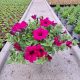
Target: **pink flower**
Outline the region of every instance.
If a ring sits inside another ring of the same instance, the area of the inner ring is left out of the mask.
[[[24,59],[25,59],[31,62],[32,63],[37,60],[37,53],[36,46],[29,46],[25,48]]]
[[[31,17],[35,20],[36,19],[37,19],[36,15],[32,15]]]
[[[14,36],[16,32],[10,31],[10,34]]]
[[[53,58],[49,55],[48,55],[45,57],[49,60],[47,61],[51,61],[52,59]]]
[[[45,39],[48,35],[48,30],[46,30],[42,28],[39,28],[33,31],[33,36],[35,40],[41,40]]]
[[[53,25],[51,26],[55,26],[57,23],[56,24],[53,20],[51,24]]]
[[[58,47],[62,45],[63,42],[60,41],[55,43],[57,45],[55,46],[59,46]]]
[[[12,28],[10,33],[13,35],[15,35],[16,32],[19,32],[25,29],[28,25],[25,21],[20,22],[22,23],[16,23]]]
[[[15,45],[13,45],[16,50],[21,51],[22,51],[22,49],[19,43],[17,42],[15,43],[13,44]]]
[[[40,26],[49,27],[52,23],[52,21],[51,21],[47,18],[43,19],[40,19]]]
[[[59,37],[55,37],[54,40],[54,44],[59,47],[60,46],[63,44],[63,41],[61,41],[60,42]]]
[[[71,48],[72,42],[73,41],[66,41],[66,47],[67,45],[70,49]]]
[[[47,53],[43,47],[39,44],[38,44],[36,48],[38,52],[37,55],[38,57],[42,57],[47,55]]]
[[[16,33],[17,31],[21,31],[20,30],[19,26],[20,28],[20,23],[17,23],[12,27],[11,32]]]
[[[23,21],[20,23],[20,27],[19,27],[21,30],[26,28],[28,25],[25,21]]]
[[[47,55],[47,53],[44,49],[40,44],[37,45],[29,46],[25,48],[24,56],[24,60],[25,59],[33,63],[35,61],[39,58]]]
[[[55,36],[57,37],[54,37],[54,41],[57,41],[55,42],[59,41],[59,36]]]

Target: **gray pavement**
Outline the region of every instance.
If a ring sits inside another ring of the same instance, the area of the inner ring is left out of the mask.
[[[49,20],[54,20],[56,22],[55,18],[53,14],[46,3],[47,3],[46,0],[33,0],[32,3],[32,4],[28,12],[28,13],[25,18],[25,21],[29,20],[31,16],[35,14],[39,17],[41,16],[48,17],[51,19]]]
[[[65,51],[63,52],[59,52],[53,56],[53,60],[50,62],[46,62],[46,63],[42,65],[32,64],[5,64],[5,65],[2,71],[0,76],[0,80],[80,80],[80,70],[78,64],[77,65],[76,60],[74,56],[69,54],[71,54],[71,51]]]

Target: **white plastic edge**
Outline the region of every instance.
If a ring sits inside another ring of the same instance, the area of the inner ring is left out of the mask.
[[[6,60],[10,52],[9,51],[9,50],[12,46],[10,42],[7,42],[0,53],[0,72],[2,68],[5,63]]]
[[[25,12],[19,22],[21,22],[27,18],[27,16],[28,12],[31,7],[32,3],[33,5],[33,0],[32,0]]]

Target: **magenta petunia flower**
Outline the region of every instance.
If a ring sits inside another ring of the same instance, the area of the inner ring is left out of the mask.
[[[12,27],[11,32],[16,33],[17,31],[21,31],[20,30],[19,26],[20,28],[20,23],[17,23]]]
[[[57,45],[55,46],[59,46],[58,47],[62,45],[62,42],[59,41],[59,42],[54,43]]]
[[[53,20],[51,24],[53,26],[55,26],[57,24],[57,22],[56,24]]]
[[[51,24],[52,26],[52,21],[51,21],[47,18],[43,19],[40,19],[40,26],[49,27]]]
[[[67,45],[70,49],[72,45],[72,41],[66,41],[66,47]]]
[[[35,40],[41,40],[45,39],[48,35],[48,30],[46,30],[42,28],[39,28],[33,31],[33,36]]]
[[[28,25],[25,21],[20,22],[22,23],[16,23],[12,28],[10,33],[14,35],[15,35],[16,32],[19,32],[25,29]]]
[[[59,36],[55,36],[57,37],[54,37],[54,41],[58,42],[59,40]]]
[[[52,59],[52,57],[48,54],[46,57],[48,60],[49,61],[53,60]]]
[[[36,48],[38,52],[37,55],[38,57],[42,57],[47,55],[47,53],[43,47],[39,44],[38,44]]]
[[[60,46],[63,44],[63,41],[61,41],[60,42],[59,37],[55,37],[54,40],[54,44],[59,47]]]
[[[47,55],[47,53],[44,49],[40,44],[37,45],[29,46],[25,48],[24,57],[24,59],[29,61],[33,63],[35,61],[39,58]]]
[[[16,32],[10,31],[10,34],[14,36]]]
[[[30,16],[35,20],[36,18],[37,20],[37,16],[35,15]]]
[[[26,28],[28,25],[25,21],[23,21],[20,23],[20,27],[19,27],[21,30]]]
[[[16,50],[21,51],[22,51],[22,49],[19,43],[17,42],[15,42],[14,45],[13,45]]]
[[[37,53],[36,46],[29,46],[25,48],[24,57],[24,59],[29,61],[33,63],[35,60],[36,62],[37,57]]]

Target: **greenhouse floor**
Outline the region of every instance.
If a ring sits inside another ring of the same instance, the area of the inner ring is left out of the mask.
[[[50,62],[48,62],[42,65],[32,64],[26,64],[28,65],[22,64],[5,64],[5,65],[2,71],[0,76],[0,80],[80,80],[80,70],[79,66],[76,61],[75,57],[73,55],[72,56],[70,51],[66,51],[64,52],[60,52],[54,55],[53,60]]]
[[[57,52],[53,57],[53,60],[50,62],[46,62],[46,63],[42,65],[34,64],[5,64],[2,71],[1,70],[0,76],[0,80],[80,80],[80,69],[78,61],[73,53],[76,54],[76,53],[71,50],[66,50],[62,52],[61,51]],[[26,14],[26,11],[25,14],[22,18],[21,20],[25,19],[23,20],[27,21],[30,17],[30,16],[35,14],[39,16],[49,17],[50,19],[55,20],[55,22],[59,23],[61,21],[56,20],[59,18],[55,17],[55,14],[47,3],[46,0],[32,0],[31,7],[30,5],[28,9]]]

